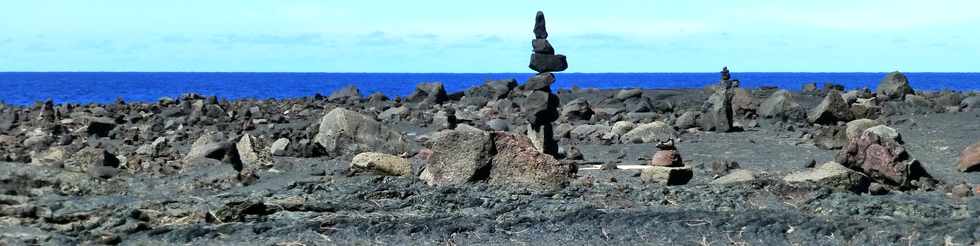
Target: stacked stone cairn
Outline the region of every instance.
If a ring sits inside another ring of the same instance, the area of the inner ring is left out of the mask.
[[[536,39],[532,40],[533,53],[530,60],[529,68],[538,72],[538,74],[529,79],[524,86],[527,98],[523,106],[529,124],[527,133],[534,147],[540,152],[555,156],[558,152],[558,146],[554,136],[552,123],[558,119],[560,102],[557,96],[551,92],[550,85],[554,83],[555,77],[552,73],[567,70],[567,61],[564,55],[557,54],[547,39],[548,35],[545,25],[545,18],[543,12],[538,10],[533,31]]]
[[[725,132],[733,131],[733,117],[732,102],[734,95],[734,88],[739,87],[739,80],[731,80],[731,74],[726,66],[721,72],[721,80],[719,85],[715,91],[703,105],[702,110],[701,124],[705,129],[710,131]]]

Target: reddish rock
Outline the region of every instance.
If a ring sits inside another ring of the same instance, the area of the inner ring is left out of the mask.
[[[864,173],[879,182],[903,188],[911,188],[917,179],[930,176],[921,168],[917,160],[911,158],[909,154],[902,145],[901,138],[895,130],[886,126],[875,126],[864,131],[859,138],[851,139],[846,147],[837,154],[836,161],[847,167]]]
[[[650,161],[650,166],[676,167],[680,167],[684,165],[680,154],[676,149],[672,139],[667,141],[662,142],[657,145],[658,151],[654,153],[653,157]]]
[[[565,185],[574,177],[577,168],[572,164],[562,164],[552,156],[537,151],[526,136],[519,135],[503,132],[496,132],[494,140],[496,153],[493,158],[489,175],[489,184],[512,185],[526,187],[553,187]]]
[[[967,147],[961,152],[959,160],[959,170],[963,172],[969,172],[976,171],[980,170],[980,142],[974,144]]]

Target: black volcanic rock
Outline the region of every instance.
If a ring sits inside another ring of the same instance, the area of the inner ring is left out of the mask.
[[[540,73],[553,72],[558,72],[566,70],[568,66],[566,57],[562,55],[533,54],[532,54],[530,63],[528,67]]]
[[[554,49],[549,42],[545,39],[533,39],[532,42],[533,52],[537,54],[546,54],[551,55],[555,54],[555,50]]]
[[[523,107],[524,110],[527,114],[527,121],[533,125],[540,125],[549,124],[558,119],[559,113],[557,110],[559,106],[559,100],[556,95],[543,91],[534,91],[529,93]]]
[[[535,22],[534,30],[533,31],[537,39],[547,39],[548,35],[545,25],[545,19],[544,15],[542,11],[538,11],[536,15]]]

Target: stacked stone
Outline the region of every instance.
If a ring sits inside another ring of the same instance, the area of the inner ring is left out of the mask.
[[[734,95],[734,88],[739,87],[739,81],[731,79],[730,73],[725,66],[721,72],[721,78],[720,85],[704,104],[702,107],[702,113],[701,124],[707,131],[728,132],[733,130],[733,117],[732,102]]]
[[[554,49],[547,40],[548,35],[545,25],[544,13],[538,10],[533,31],[536,38],[532,41],[533,53],[530,60],[529,68],[538,72],[538,74],[529,79],[523,88],[527,91],[527,97],[523,109],[526,114],[529,125],[527,134],[535,148],[540,152],[551,155],[556,155],[558,151],[558,145],[554,138],[552,122],[556,121],[559,116],[558,108],[560,104],[558,96],[551,92],[550,86],[555,80],[555,76],[550,72],[558,72],[567,69],[567,61],[564,55],[556,55]]]

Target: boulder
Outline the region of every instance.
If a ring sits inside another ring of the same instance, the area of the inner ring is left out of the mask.
[[[709,97],[709,98],[703,105],[700,125],[707,131],[728,132],[734,130],[733,125],[732,98],[734,92],[730,89],[721,88]]]
[[[69,159],[64,162],[64,168],[67,170],[77,172],[88,172],[98,167],[107,167],[118,168],[121,163],[117,157],[106,150],[101,148],[87,147],[73,154]]]
[[[63,165],[68,156],[64,147],[51,147],[46,149],[39,152],[32,152],[31,157],[31,165],[40,166],[51,166],[58,167]]]
[[[620,140],[624,143],[656,143],[676,138],[676,133],[674,129],[661,121],[656,121],[651,123],[640,125],[620,137]]]
[[[881,100],[894,100],[892,99],[903,100],[907,94],[914,94],[914,91],[910,85],[906,76],[898,71],[896,71],[886,75],[879,83],[876,89],[877,98]]]
[[[788,91],[784,90],[780,90],[775,92],[760,105],[758,109],[758,114],[763,117],[776,119],[784,121],[803,121],[806,117],[806,113],[802,106],[792,100],[792,94]]]
[[[528,95],[522,108],[526,115],[528,122],[534,125],[538,125],[549,124],[558,119],[559,115],[558,109],[559,105],[559,99],[556,95],[543,91],[531,91]]]
[[[976,109],[980,109],[980,96],[972,96],[962,100],[960,104],[960,110],[964,112],[970,112]]]
[[[319,132],[314,136],[314,141],[324,148],[327,153],[333,155],[350,155],[358,153],[371,151],[392,154],[399,154],[409,151],[411,146],[400,133],[391,129],[370,117],[356,112],[337,107],[321,118],[319,126]]]
[[[528,79],[523,88],[524,90],[529,91],[541,91],[550,92],[550,86],[556,81],[555,76],[551,73],[540,73],[535,75]]]
[[[389,108],[381,112],[378,116],[380,119],[388,121],[396,121],[403,120],[409,118],[411,113],[411,109],[406,106],[395,107]]]
[[[803,183],[810,182],[825,186],[831,187],[838,190],[855,192],[860,193],[867,191],[871,181],[868,176],[850,169],[836,162],[828,162],[815,168],[792,173],[784,177],[784,181],[790,183]]]
[[[243,169],[238,171],[251,172],[260,167],[265,167],[273,165],[273,160],[270,152],[262,145],[258,142],[256,138],[247,133],[246,132],[236,144],[236,149],[243,165]]]
[[[453,185],[485,180],[490,171],[490,163],[494,153],[494,139],[491,134],[485,132],[467,131],[448,130],[435,133],[425,146],[432,152],[427,161],[420,177],[428,184],[436,186],[447,185]]]
[[[493,119],[486,122],[487,126],[488,127],[493,131],[509,131],[510,129],[510,124],[508,121],[501,119]]]
[[[620,136],[624,135],[636,127],[635,123],[628,121],[619,121],[614,123],[609,132],[602,137],[604,139],[619,140]]]
[[[494,137],[495,151],[488,179],[491,184],[536,188],[550,188],[563,186],[571,180],[576,172],[576,167],[572,164],[563,164],[550,155],[538,152],[532,145],[529,139],[520,135],[501,132],[497,132]]]
[[[820,126],[817,130],[814,135],[814,142],[816,146],[822,149],[831,150],[836,149],[840,149],[844,147],[848,144],[847,128],[843,126]]]
[[[674,123],[674,127],[678,129],[687,129],[697,127],[697,120],[700,115],[700,112],[694,111],[687,111],[677,118]]]
[[[875,120],[867,119],[859,119],[848,122],[846,125],[846,135],[848,140],[853,139],[859,137],[867,129],[875,126],[882,125],[881,123]]]
[[[152,157],[156,157],[161,155],[165,151],[168,146],[168,141],[166,137],[159,137],[149,144],[143,145],[137,149],[136,153],[142,155]]]
[[[270,153],[274,156],[284,156],[288,153],[286,151],[289,146],[290,142],[290,140],[286,138],[280,138],[273,142],[271,146],[270,147]]]
[[[555,54],[555,50],[547,40],[548,39],[533,39],[532,42],[533,53],[540,54],[546,54],[551,55]]]
[[[931,178],[920,165],[917,160],[913,159],[902,145],[903,143],[900,136],[895,129],[883,125],[879,125],[865,130],[860,137],[850,140],[847,146],[836,154],[835,161],[849,168],[860,171],[880,183],[895,186],[902,189],[914,188],[913,181],[917,181],[921,178]]]
[[[688,183],[693,177],[693,170],[689,167],[671,167],[653,166],[640,171],[640,180],[645,183],[657,183],[670,186],[675,185],[683,185]]]
[[[642,97],[643,93],[642,90],[638,89],[624,89],[617,92],[617,93],[614,97],[615,100],[622,101],[633,98],[638,98]]]
[[[958,170],[962,172],[971,172],[980,170],[980,142],[978,142],[965,148],[960,154],[959,161]]]
[[[612,130],[612,127],[604,125],[577,125],[579,126],[574,126],[570,132],[569,137],[576,140],[583,141],[597,140],[602,138],[606,134]]]
[[[732,107],[733,113],[740,115],[744,115],[756,112],[757,106],[754,101],[752,94],[747,90],[743,88],[733,88]]]
[[[471,105],[483,106],[484,105],[491,101],[507,98],[510,93],[510,91],[517,87],[517,82],[513,79],[509,79],[507,80],[492,80],[486,81],[483,85],[470,88],[464,91],[465,98],[464,100],[466,104]]]
[[[186,163],[197,159],[206,158],[224,161],[236,165],[240,165],[240,159],[236,149],[236,145],[228,141],[223,133],[219,132],[205,132],[202,136],[197,139],[192,145],[190,150],[183,159]]]
[[[818,92],[818,88],[816,83],[805,83],[802,87],[801,92],[805,94],[815,94]]]
[[[538,39],[547,39],[548,35],[546,28],[546,24],[545,17],[542,11],[538,11],[536,14],[534,27],[533,32],[537,40]]]
[[[842,97],[839,91],[835,90],[830,90],[820,104],[808,113],[808,121],[814,124],[833,125],[840,121],[848,121],[853,118],[850,111],[849,106]]]
[[[588,101],[584,99],[580,98],[571,101],[565,105],[562,109],[561,113],[561,117],[569,121],[589,121],[594,114]]]
[[[104,117],[88,117],[84,120],[87,121],[87,128],[86,132],[90,135],[94,135],[98,137],[108,137],[110,131],[111,131],[117,126],[116,122],[112,118]]]
[[[327,99],[334,102],[347,103],[352,103],[360,101],[362,96],[359,90],[355,85],[349,85],[344,87],[333,92]]]
[[[395,176],[408,176],[412,175],[412,167],[409,160],[396,156],[388,154],[373,152],[366,152],[355,155],[351,162],[351,169],[358,170],[366,170],[373,171],[380,174]]]
[[[540,73],[554,72],[558,72],[566,70],[568,66],[566,56],[560,54],[556,55],[542,54],[533,53],[531,57],[529,68]]]
[[[428,83],[422,83],[418,84],[412,94],[405,98],[407,102],[416,103],[443,104],[442,103],[448,100],[448,96],[446,92],[443,84],[439,82],[432,82]]]
[[[733,171],[710,182],[712,184],[717,184],[721,185],[726,184],[732,184],[737,183],[748,182],[752,181],[756,179],[756,174],[750,170],[738,169]]]

